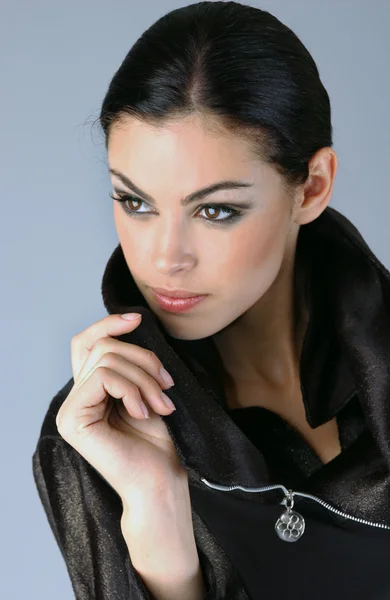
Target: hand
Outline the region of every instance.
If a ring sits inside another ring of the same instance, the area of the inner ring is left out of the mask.
[[[57,413],[56,422],[59,433],[72,446],[98,471],[128,505],[134,500],[139,503],[142,497],[153,498],[173,481],[184,481],[188,479],[186,470],[181,464],[166,426],[159,414],[169,415],[173,411],[162,400],[161,391],[170,387],[161,376],[160,369],[163,365],[154,353],[141,347],[115,339],[110,336],[119,336],[138,327],[141,320],[141,315],[135,320],[126,320],[115,314],[103,318],[72,338],[71,343],[71,356],[74,385]],[[141,409],[142,399],[149,408],[150,418],[145,419]]]

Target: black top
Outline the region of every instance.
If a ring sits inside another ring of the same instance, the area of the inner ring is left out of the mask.
[[[255,406],[227,409],[227,413],[263,455],[266,460],[269,471],[271,481],[277,483],[282,481],[290,488],[299,489],[304,480],[324,466],[322,462],[315,452],[298,431],[279,415],[263,407]],[[353,399],[345,405],[335,417],[338,425],[340,446],[343,452],[366,429],[364,416],[356,394]]]
[[[191,491],[192,499],[240,574],[252,600],[267,598],[274,600],[315,600],[343,599],[366,600],[388,600],[390,596],[390,581],[388,571],[388,557],[390,553],[390,532],[342,518],[311,499],[296,498],[293,509],[305,516],[305,534],[294,543],[286,543],[275,534],[274,525],[286,508],[279,505],[256,506],[246,500],[234,498],[227,493],[196,488]],[[277,414],[265,408],[253,406],[241,408],[225,409],[227,413],[264,456],[270,471],[270,481],[287,484],[293,489],[299,489],[306,478],[326,467],[299,432]],[[341,453],[351,446],[366,429],[364,418],[357,395],[337,415]]]

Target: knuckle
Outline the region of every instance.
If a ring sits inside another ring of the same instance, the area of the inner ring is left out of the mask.
[[[102,355],[100,362],[99,361],[100,366],[104,366],[110,368],[112,368],[117,361],[117,354],[111,351],[109,351]]]
[[[140,397],[140,392],[139,388],[136,384],[129,380],[126,384],[128,391],[126,395],[130,395],[129,394],[138,396],[137,397],[137,398]]]
[[[80,339],[80,334],[76,334],[71,338],[71,342],[70,343],[72,347],[78,344]]]
[[[150,360],[152,360],[156,357],[155,356],[154,352],[149,349],[144,349],[145,356]]]
[[[60,420],[58,420],[56,421],[57,425],[57,429],[61,436],[63,436],[64,430],[63,426],[63,422]]]
[[[60,414],[57,414],[56,421],[57,429],[60,435],[65,438],[66,434],[66,420],[65,416],[61,416]]]
[[[150,350],[146,349],[145,351],[145,355],[147,360],[152,363],[152,365],[158,369],[160,368],[161,364],[160,360],[158,358],[154,352]]]
[[[91,376],[91,377],[94,376],[100,378],[98,379],[103,379],[107,377],[110,372],[110,369],[104,365],[100,365],[100,363],[94,370]]]

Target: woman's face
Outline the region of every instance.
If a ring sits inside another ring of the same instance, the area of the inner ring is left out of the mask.
[[[170,335],[180,339],[200,339],[219,332],[241,316],[259,301],[273,283],[285,259],[290,255],[295,232],[291,214],[292,200],[284,188],[281,176],[271,167],[250,156],[248,141],[229,134],[212,134],[199,119],[192,117],[158,128],[128,117],[125,122],[111,127],[108,148],[109,168],[122,174],[153,200],[154,204],[129,188],[116,175],[112,174],[113,195],[128,193],[136,197],[122,204],[114,201],[114,217],[118,236],[129,270],[150,308],[159,318]],[[201,303],[182,313],[166,312],[160,307],[151,291],[152,287],[183,289],[193,293],[209,295]],[[235,189],[221,189],[183,206],[181,199],[203,188],[232,179],[249,185]],[[229,220],[229,208],[237,212],[237,216]],[[211,204],[218,204],[217,208],[207,208]]]

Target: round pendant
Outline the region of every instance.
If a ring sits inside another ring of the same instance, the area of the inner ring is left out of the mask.
[[[279,538],[287,542],[294,542],[301,538],[304,532],[305,528],[305,521],[302,515],[297,512],[293,510],[286,510],[277,521],[275,525],[275,530]]]

